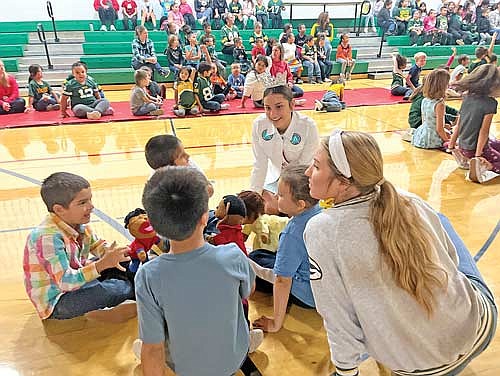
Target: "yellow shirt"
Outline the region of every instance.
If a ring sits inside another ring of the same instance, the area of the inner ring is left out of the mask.
[[[253,250],[260,249],[265,249],[273,252],[277,252],[280,232],[285,228],[290,218],[264,214],[257,219],[253,224],[248,224],[243,226],[243,234],[248,236],[253,232],[255,235],[252,246]],[[267,235],[267,242],[263,243],[261,236],[263,234]]]

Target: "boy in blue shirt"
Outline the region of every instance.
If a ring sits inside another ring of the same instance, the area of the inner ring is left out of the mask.
[[[170,252],[159,256],[140,269],[135,278],[139,321],[139,340],[134,343],[135,351],[140,352],[144,375],[158,374],[165,371],[166,363],[178,375],[204,375],[209,376],[232,375],[238,370],[246,358],[249,348],[249,332],[241,300],[249,296],[253,288],[255,275],[246,257],[237,246],[233,244],[215,247],[206,243],[202,234],[208,219],[208,203],[207,180],[202,173],[193,168],[168,166],[157,171],[146,184],[143,195],[143,204],[152,225],[159,236],[170,240]]]
[[[427,55],[423,52],[417,52],[414,56],[415,63],[410,69],[406,78],[406,82],[408,87],[414,91],[420,85],[419,80],[421,71],[426,62]]]
[[[228,78],[228,85],[233,89],[236,94],[237,99],[238,98],[242,98],[245,81],[245,76],[241,74],[241,67],[239,63],[233,63],[231,66],[231,73]]]

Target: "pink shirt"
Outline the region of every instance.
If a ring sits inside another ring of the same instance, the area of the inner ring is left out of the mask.
[[[182,2],[179,6],[180,13],[183,15],[186,14],[193,14],[193,11],[191,7],[188,3],[182,4]]]
[[[183,16],[180,11],[176,13],[172,11],[170,11],[168,15],[168,21],[174,23],[177,27],[179,29],[185,24]]]
[[[431,18],[430,16],[426,16],[423,21],[424,30],[425,32],[429,32],[435,30],[436,30],[436,18]]]
[[[14,77],[15,76],[9,75],[8,76],[8,80],[9,86],[7,87],[0,85],[0,107],[5,102],[6,102],[10,103],[19,98],[19,91],[17,82]]]

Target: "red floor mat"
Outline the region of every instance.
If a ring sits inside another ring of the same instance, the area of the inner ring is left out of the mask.
[[[73,117],[62,119],[59,111],[47,112],[41,112],[33,111],[29,113],[4,115],[0,115],[0,129],[5,128],[10,128],[51,125],[84,123],[130,121],[137,120],[152,119],[155,117],[147,116],[136,116],[132,115],[128,102],[113,102],[112,105],[115,111],[114,116],[104,116],[99,120],[94,120],[80,119]],[[401,102],[402,97],[398,97],[390,95],[390,90],[381,88],[369,88],[365,89],[353,89],[345,91],[345,100],[348,107],[393,104]],[[203,116],[212,116],[255,113],[262,113],[263,109],[253,107],[252,101],[247,101],[247,107],[243,109],[239,108],[240,100],[235,100],[228,102],[231,107],[227,110],[223,110],[217,113],[207,113]],[[306,100],[305,105],[296,107],[299,109],[309,110],[314,108],[314,100],[323,97],[324,91],[314,91],[312,92],[305,92],[302,98]],[[175,101],[172,100],[166,100],[163,106],[165,114],[159,118],[176,118],[171,109]]]

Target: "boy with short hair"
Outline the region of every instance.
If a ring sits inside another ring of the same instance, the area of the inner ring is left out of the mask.
[[[462,79],[465,74],[467,74],[467,67],[470,63],[470,59],[468,55],[464,54],[461,54],[457,59],[457,60],[459,64],[455,67],[450,76],[450,85],[451,87],[455,84],[461,79]]]
[[[496,31],[493,35],[488,50],[485,46],[480,46],[476,48],[475,53],[476,59],[471,62],[469,66],[468,73],[472,73],[472,71],[481,65],[490,63],[490,58],[493,52],[494,47],[496,38],[498,34]]]
[[[217,112],[223,109],[228,109],[229,107],[228,103],[223,103],[225,99],[224,94],[220,94],[214,95],[211,84],[209,78],[212,72],[212,68],[210,64],[206,62],[200,62],[198,69],[198,75],[197,82],[195,86],[195,92],[199,99],[204,111],[213,112]]]
[[[128,320],[136,315],[136,304],[120,304],[129,299],[134,299],[133,287],[119,263],[131,260],[127,257],[128,247],[117,247],[114,242],[109,248],[103,240],[99,239],[88,225],[93,208],[91,188],[89,182],[80,176],[64,172],[59,172],[51,175],[44,180],[41,187],[41,196],[49,212],[44,221],[31,232],[27,239],[23,258],[24,280],[27,293],[41,319],[68,319],[84,315],[91,318],[117,322]],[[91,253],[100,259],[94,261],[89,260]],[[108,310],[102,310],[108,307],[115,307]],[[122,271],[112,270],[117,267]]]
[[[406,78],[406,82],[408,87],[409,87],[414,91],[416,87],[420,86],[419,81],[421,71],[426,62],[427,55],[423,52],[417,52],[414,56],[415,63],[410,69]]]
[[[302,48],[307,41],[306,40],[307,35],[306,34],[306,27],[304,24],[300,24],[297,29],[299,31],[298,32],[295,37],[295,43],[296,45],[301,47]]]
[[[170,239],[171,250],[143,266],[136,275],[136,289],[138,305],[140,340],[134,345],[140,351],[144,375],[159,374],[158,369],[164,372],[166,362],[178,375],[193,375],[202,373],[208,376],[230,375],[237,371],[246,358],[249,347],[249,330],[245,319],[241,300],[249,296],[253,288],[255,276],[246,257],[235,244],[215,247],[204,242],[203,232],[208,220],[208,198],[206,178],[197,170],[183,167],[166,167],[156,172],[146,185],[143,195],[143,204],[153,227],[161,237]]]
[[[134,116],[142,116],[146,115],[155,116],[163,115],[163,111],[161,108],[162,103],[161,98],[155,97],[147,93],[147,88],[150,83],[150,74],[145,70],[137,69],[134,74],[135,86],[131,89],[130,102],[131,110]]]
[[[231,89],[233,89],[236,94],[236,97],[241,99],[243,96],[243,91],[245,83],[245,77],[241,72],[241,67],[239,63],[233,63],[231,66],[231,73],[228,78],[228,82],[227,82]]]

